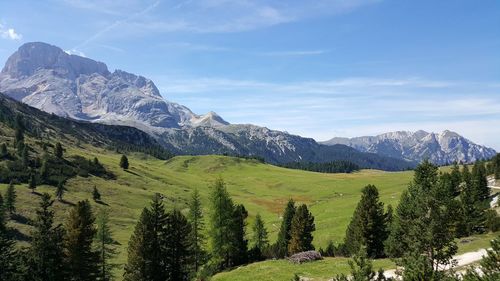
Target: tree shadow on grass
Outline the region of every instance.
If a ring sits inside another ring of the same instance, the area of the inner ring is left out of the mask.
[[[142,176],[136,173],[129,170],[123,170],[126,172],[134,175],[139,177],[143,177]]]
[[[59,200],[57,201],[63,204],[70,206],[75,206],[76,204],[72,202],[62,199],[63,200]]]
[[[17,229],[13,228],[9,228],[8,231],[8,235],[16,240],[20,241],[29,242],[32,240],[31,237],[21,232]]]
[[[95,200],[96,203],[102,205],[108,206],[110,205],[101,200]]]
[[[27,225],[31,225],[31,220],[25,216],[21,214],[16,214],[18,213],[10,215],[10,218],[18,223]]]

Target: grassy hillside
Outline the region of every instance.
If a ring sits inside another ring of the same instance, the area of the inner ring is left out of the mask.
[[[68,193],[64,197],[70,204],[55,202],[57,217],[64,218],[67,209],[71,204],[83,199],[91,199],[92,187],[97,186],[106,205],[93,203],[96,208],[110,208],[112,228],[121,248],[117,261],[121,263],[125,262],[127,242],[142,208],[148,204],[151,197],[156,191],[166,196],[168,207],[186,210],[186,203],[194,187],[199,189],[206,208],[211,183],[219,176],[226,181],[229,192],[237,203],[244,203],[250,214],[249,225],[258,211],[263,217],[270,234],[271,241],[275,240],[280,221],[280,214],[286,201],[290,198],[308,204],[316,218],[317,229],[314,242],[317,247],[325,245],[330,238],[337,242],[342,238],[349,219],[360,195],[361,188],[371,182],[379,187],[383,201],[394,204],[412,176],[412,172],[400,172],[392,173],[368,170],[350,174],[324,174],[286,169],[243,159],[219,156],[183,156],[164,161],[140,153],[129,155],[130,167],[129,171],[123,171],[118,166],[120,154],[89,146],[79,147],[63,145],[66,149],[65,157],[79,155],[89,158],[98,157],[100,162],[110,171],[116,175],[116,180],[106,180],[92,176],[87,178],[77,177],[69,180],[67,184]],[[31,193],[26,184],[17,185],[19,222],[12,222],[25,236],[29,234],[28,220],[33,217],[39,195]],[[51,186],[39,186],[36,193],[48,192],[53,195],[56,189]],[[7,187],[4,183],[0,188],[0,192],[4,192]]]

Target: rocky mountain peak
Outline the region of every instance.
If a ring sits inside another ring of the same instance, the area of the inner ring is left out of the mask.
[[[105,63],[95,61],[84,57],[73,55],[69,55],[60,48],[52,45],[40,42],[24,43],[16,52],[9,57],[1,73],[16,78],[27,77],[33,75],[40,70],[52,70],[58,75],[70,78],[75,78],[81,75],[87,75],[97,73],[108,76],[109,72]]]

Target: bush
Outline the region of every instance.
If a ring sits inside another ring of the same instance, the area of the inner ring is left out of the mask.
[[[485,215],[486,217],[486,226],[489,231],[495,232],[499,230],[500,230],[500,218],[495,210],[490,210],[487,210]]]

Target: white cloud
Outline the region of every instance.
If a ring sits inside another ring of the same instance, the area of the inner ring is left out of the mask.
[[[22,35],[16,32],[14,28],[8,28],[1,24],[0,25],[0,36],[5,39],[16,40],[20,40],[22,39]]]
[[[83,57],[87,57],[86,56],[84,53],[80,51],[75,49],[70,49],[72,50],[65,50],[66,53],[70,55],[75,55]]]

